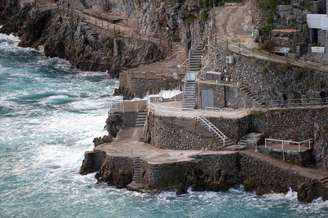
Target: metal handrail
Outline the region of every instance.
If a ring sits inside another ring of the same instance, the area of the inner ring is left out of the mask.
[[[202,121],[219,136],[222,140],[226,140],[228,137],[221,131],[211,122],[205,117],[203,116],[199,116],[195,118],[198,119]]]
[[[268,144],[268,142],[276,142],[281,143],[281,149],[283,152],[283,158],[285,161],[284,151],[285,153],[285,145],[289,145],[294,144],[298,146],[298,152],[301,152],[301,145],[305,144],[308,145],[308,149],[311,149],[312,147],[312,145],[313,139],[309,139],[305,140],[299,142],[291,140],[282,140],[278,139],[266,138],[265,141],[265,148],[267,149],[269,148]],[[272,148],[272,147],[270,148],[271,150]]]

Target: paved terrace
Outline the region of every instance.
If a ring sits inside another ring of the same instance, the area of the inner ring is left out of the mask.
[[[317,105],[307,104],[301,105],[303,104],[284,106],[272,106],[264,107],[242,108],[237,109],[225,108],[219,108],[212,110],[195,109],[193,110],[184,110],[182,106],[182,101],[157,102],[153,102],[149,103],[149,109],[147,100],[133,100],[131,101],[126,101],[117,103],[112,109],[111,112],[132,112],[145,111],[149,110],[155,114],[160,116],[193,118],[199,116],[212,117],[232,119],[239,119],[247,116],[255,112],[264,112],[272,110],[279,110],[302,109],[307,109],[305,108],[316,109],[324,108],[328,107],[328,104],[323,105],[319,102]]]
[[[155,103],[150,103],[150,110],[156,114],[156,115],[165,116],[173,116],[180,117],[193,118],[201,115],[207,117],[221,117],[229,119],[239,119],[241,118],[249,115],[251,111],[248,109],[236,109],[238,110],[232,109],[210,110],[194,109],[196,110],[189,111],[183,110],[181,101],[175,101],[171,102]]]
[[[130,157],[132,158],[139,157],[151,164],[161,164],[166,163],[181,162],[192,161],[196,155],[222,154],[226,154],[235,153],[230,151],[211,151],[189,150],[172,150],[160,149],[149,144],[144,143],[139,141],[143,131],[143,128],[127,128],[120,131],[117,138],[113,142],[109,144],[105,144],[97,146],[95,150],[105,151],[107,155],[112,156]]]

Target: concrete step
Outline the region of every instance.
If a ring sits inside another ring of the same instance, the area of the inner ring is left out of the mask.
[[[327,177],[320,179],[320,182],[323,183],[328,183],[328,177]]]
[[[134,158],[133,165],[133,181],[138,184],[143,184],[144,182],[143,173],[142,164],[142,160],[141,162],[140,158],[136,158],[135,160]]]

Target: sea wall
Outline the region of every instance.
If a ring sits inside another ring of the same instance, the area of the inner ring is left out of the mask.
[[[306,176],[306,172],[303,174],[302,170],[307,171],[303,168],[294,169],[290,166],[286,165],[279,165],[278,161],[275,164],[253,156],[246,153],[241,153],[240,160],[240,169],[242,181],[246,191],[256,191],[257,194],[263,194],[272,192],[281,193],[286,193],[290,188],[293,190],[298,192],[298,200],[305,202],[309,202],[321,196],[324,199],[328,199],[328,189],[316,179]]]
[[[286,193],[291,189],[298,192],[299,201],[309,202],[319,197],[324,199],[328,199],[328,187],[321,183],[314,173],[307,173],[308,168],[298,168],[292,165],[282,164],[276,161],[261,157],[251,151],[246,152],[223,152],[215,154],[207,154],[205,153],[193,156],[189,161],[172,161],[155,163],[143,157],[141,165],[143,184],[139,184],[138,188],[132,190],[151,192],[158,192],[166,190],[175,191],[180,194],[186,192],[189,187],[196,191],[224,191],[242,184],[246,191],[255,191],[258,195],[275,192],[278,193]],[[116,155],[107,153],[106,158],[99,159],[99,156],[91,156],[97,160],[85,159],[81,168],[81,173],[86,174],[84,165],[88,165],[87,161],[91,163],[102,161],[102,165],[98,167],[96,177],[99,182],[103,182],[121,188],[128,187],[133,183],[134,169],[133,161],[136,157],[128,155]]]

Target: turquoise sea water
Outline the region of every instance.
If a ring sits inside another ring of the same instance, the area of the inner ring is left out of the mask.
[[[173,193],[168,192],[155,195],[135,193],[123,189],[119,190],[103,184],[97,184],[94,175],[80,176],[78,172],[83,156],[84,151],[92,149],[92,138],[104,134],[103,128],[109,102],[114,88],[118,82],[108,79],[105,73],[85,72],[81,73],[71,68],[69,64],[63,60],[46,58],[39,52],[32,49],[25,49],[17,47],[18,39],[14,37],[0,34],[0,217],[68,217],[172,217],[299,217],[328,217],[328,203],[319,199],[310,204],[298,204],[296,193],[291,191],[287,194],[271,194],[260,197],[253,194],[244,192],[240,189],[233,189],[225,193],[204,192],[200,193],[195,192],[178,197]]]

